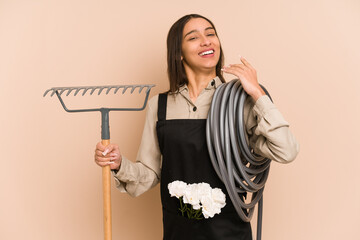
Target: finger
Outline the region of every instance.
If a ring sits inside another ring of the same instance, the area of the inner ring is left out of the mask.
[[[108,162],[112,161],[112,158],[108,157],[102,157],[96,156],[95,159],[95,161],[100,163],[101,162]]]
[[[245,58],[241,57],[240,56],[240,60],[244,63],[244,65],[251,69],[256,70],[254,68]]]
[[[114,152],[113,152],[108,155],[111,157],[117,157],[120,155],[118,153]]]
[[[110,162],[107,164],[111,166],[109,167],[112,169],[119,169],[119,164],[118,164],[115,162]]]
[[[240,79],[242,75],[243,76],[244,75],[244,71],[242,70],[240,70],[232,68],[223,68],[222,71],[226,73],[231,74],[235,76]]]
[[[102,167],[113,164],[115,162],[96,162],[97,164],[98,165]]]
[[[99,142],[98,142],[96,146],[96,150],[104,151],[105,150],[105,146],[101,144],[103,143]]]
[[[107,165],[110,161],[111,163],[110,159],[105,159],[95,158],[95,163],[100,166],[102,166]]]
[[[226,69],[232,69],[236,71],[238,71],[243,75],[252,75],[256,74],[256,70],[255,69],[251,69],[248,67],[242,64],[232,64]]]
[[[247,68],[245,65],[241,64],[231,64],[226,68],[235,68],[243,70],[246,70]]]
[[[237,64],[230,64],[229,66],[225,66],[224,65],[223,70],[228,71],[243,73],[245,73],[246,70],[245,67]]]
[[[110,157],[108,156],[104,155],[106,156],[103,155],[103,151],[101,151],[97,150],[95,153],[95,158],[100,157],[104,158],[105,157]]]
[[[111,144],[112,148],[112,151],[110,152],[119,152],[119,146],[116,144]]]
[[[105,150],[106,152],[103,153],[117,153],[119,156],[120,154],[119,146],[116,144],[111,144],[107,146]],[[108,150],[107,152],[106,150],[107,148]]]

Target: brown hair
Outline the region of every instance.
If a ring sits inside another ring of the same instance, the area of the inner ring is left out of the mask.
[[[170,84],[170,88],[169,92],[173,93],[178,91],[181,86],[188,83],[188,81],[182,61],[181,62],[182,50],[183,30],[185,25],[190,19],[195,18],[202,18],[209,22],[214,29],[217,36],[217,33],[214,24],[208,19],[200,15],[196,14],[190,14],[184,16],[175,22],[170,29],[167,38],[167,60],[168,66],[167,71]],[[220,57],[218,62],[216,66],[216,74],[222,82],[226,82],[224,78],[221,71],[224,61],[223,51],[220,44]]]

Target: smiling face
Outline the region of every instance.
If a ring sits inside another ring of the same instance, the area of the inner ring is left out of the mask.
[[[184,66],[186,70],[191,70],[195,72],[201,71],[214,72],[215,76],[216,66],[220,57],[220,42],[216,34],[215,30],[210,23],[206,20],[202,18],[193,18],[188,21],[184,27],[183,31],[182,48],[182,58]]]

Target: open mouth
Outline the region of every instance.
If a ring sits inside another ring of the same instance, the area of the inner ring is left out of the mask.
[[[212,48],[211,50],[207,50],[203,52],[201,52],[200,51],[199,56],[203,56],[210,55],[214,53],[214,51]]]

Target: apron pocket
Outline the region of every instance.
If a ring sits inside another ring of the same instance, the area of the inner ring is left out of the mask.
[[[164,236],[164,240],[252,240],[252,236],[251,227],[250,223],[247,223],[240,220],[236,213],[232,214],[217,215],[213,218],[205,219],[201,220],[189,219],[187,218],[168,211],[163,208],[163,218]]]

